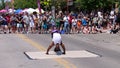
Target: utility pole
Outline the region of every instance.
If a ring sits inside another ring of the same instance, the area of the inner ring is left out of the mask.
[[[67,13],[69,10],[68,0],[67,1]]]
[[[73,0],[67,0],[67,12],[69,12],[69,6],[72,6],[73,4]]]
[[[52,0],[52,8],[51,6],[52,11],[52,15],[55,20],[55,0]]]

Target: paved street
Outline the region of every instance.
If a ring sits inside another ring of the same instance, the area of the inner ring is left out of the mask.
[[[94,54],[99,55],[99,57],[77,58],[58,58],[48,59],[32,60],[27,57],[24,53],[25,52],[35,52],[46,51],[47,48],[51,41],[51,36],[48,34],[27,34],[23,35],[17,34],[1,34],[0,37],[0,43],[1,41],[0,47],[1,45],[0,50],[0,68],[120,68],[120,48],[120,41],[119,43],[120,38],[119,34],[70,34],[62,35],[62,38],[68,52],[69,51],[78,51],[85,50],[89,52]],[[52,47],[51,52],[53,49]]]

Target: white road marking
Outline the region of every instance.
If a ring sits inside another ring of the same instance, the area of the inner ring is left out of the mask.
[[[56,53],[52,51],[49,52],[49,55],[44,54],[47,52],[25,52],[25,53],[29,58],[34,60],[45,59],[49,59],[62,58],[86,58],[99,57],[99,55],[94,54],[85,50],[80,50],[82,51],[67,51],[65,55],[56,55]]]

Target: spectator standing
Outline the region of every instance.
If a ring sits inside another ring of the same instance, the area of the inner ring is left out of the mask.
[[[30,21],[28,13],[25,13],[23,17],[23,21],[25,25],[25,33],[28,33],[28,29],[30,24]]]

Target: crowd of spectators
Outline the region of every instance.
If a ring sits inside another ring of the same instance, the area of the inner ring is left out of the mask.
[[[120,14],[113,11],[111,11],[104,13],[100,11],[96,12],[86,13],[84,15],[84,12],[76,12],[78,13],[70,12],[71,13],[65,12],[60,11],[54,15],[56,16],[54,17],[52,16],[54,16],[51,11],[47,12],[46,10],[46,12],[42,14],[38,14],[35,12],[32,13],[34,14],[29,14],[26,12],[19,14],[12,14],[4,13],[0,13],[0,33],[8,34],[8,33],[29,34],[29,33],[36,34],[36,33],[41,34],[46,34],[50,33],[53,29],[55,26],[61,33],[62,34],[78,34],[80,33],[85,34],[89,34],[106,33],[111,33],[115,34],[119,32],[120,26]]]

